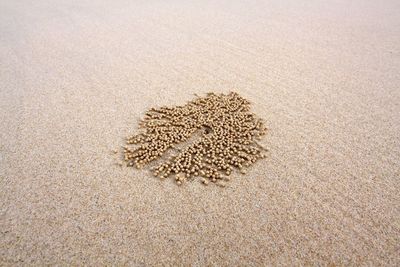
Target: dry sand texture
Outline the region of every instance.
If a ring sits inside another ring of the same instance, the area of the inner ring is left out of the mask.
[[[0,0],[0,265],[86,264],[177,265],[292,265],[303,264],[400,265],[400,115],[400,1],[128,1],[50,1]],[[112,150],[123,144],[123,138],[133,132],[144,111],[155,106],[183,104],[197,94],[213,91],[224,92],[235,90],[251,102],[253,111],[265,120],[269,131],[262,143],[270,149],[266,159],[255,164],[247,174],[234,176],[226,188],[203,186],[199,183],[178,187],[170,180],[161,182],[147,172],[118,167]]]

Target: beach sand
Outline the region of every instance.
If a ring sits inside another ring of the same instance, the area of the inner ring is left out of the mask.
[[[263,265],[400,265],[400,49],[400,6],[398,1],[107,1],[94,0],[66,1],[26,1],[2,0],[0,8],[0,265],[174,265],[258,266]],[[252,111],[264,119],[269,130],[261,143],[270,150],[265,159],[256,163],[245,175],[235,174],[226,188],[211,185],[204,187],[198,180],[179,187],[171,180],[161,181],[151,176],[149,171],[116,166],[120,158],[111,152],[124,144],[124,137],[136,132],[139,120],[149,108],[184,104],[198,94],[235,91],[252,102]]]

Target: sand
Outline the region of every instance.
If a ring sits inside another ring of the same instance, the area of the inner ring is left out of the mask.
[[[397,1],[187,1],[49,1],[24,1],[2,0],[0,7],[0,265],[102,265],[218,265],[223,266],[256,265],[400,265],[400,89],[400,6]],[[111,151],[124,143],[123,138],[136,130],[138,121],[148,109],[155,106],[183,104],[197,95],[211,91],[224,93],[235,90],[252,103],[252,110],[265,120],[269,131],[261,143],[269,149],[266,159],[258,162],[245,175],[235,174],[227,187],[203,186],[199,182],[179,187],[171,180],[161,182],[144,170],[117,167],[117,158]]]

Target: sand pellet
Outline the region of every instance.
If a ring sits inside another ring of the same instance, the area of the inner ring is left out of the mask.
[[[219,180],[229,181],[225,176],[229,176],[234,169],[239,169],[242,174],[246,173],[244,168],[253,165],[259,158],[264,158],[263,149],[255,140],[264,135],[266,131],[263,121],[250,111],[250,103],[236,93],[222,94],[208,93],[206,97],[199,97],[183,106],[152,108],[146,114],[140,125],[141,132],[127,137],[127,146],[124,146],[124,158],[128,166],[139,168],[161,158],[168,150],[173,149],[179,152],[152,169],[154,175],[163,179],[174,175],[176,183],[180,185],[185,181],[201,175],[202,184],[208,184],[208,180],[215,183]],[[177,150],[174,146],[187,142],[196,132],[200,135],[194,142],[189,142],[186,147]]]

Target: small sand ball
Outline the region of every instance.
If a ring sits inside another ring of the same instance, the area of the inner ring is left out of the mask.
[[[264,149],[255,141],[265,134],[266,130],[263,121],[250,112],[250,102],[233,92],[228,94],[222,94],[208,93],[206,97],[198,97],[182,106],[153,108],[147,112],[140,126],[142,132],[127,137],[127,144],[124,148],[124,158],[128,166],[133,166],[140,168],[156,160],[161,159],[161,163],[152,169],[154,175],[163,179],[171,176],[175,178],[177,184],[181,185],[186,180],[201,176],[201,182],[206,185],[209,181],[215,183],[220,180],[229,181],[224,175],[230,175],[234,169],[238,169],[242,173],[246,172],[244,168],[253,165],[257,160],[266,157],[263,153]],[[168,159],[162,158],[168,151],[175,151],[177,146],[183,146],[176,154]],[[195,140],[189,140],[196,134]]]

